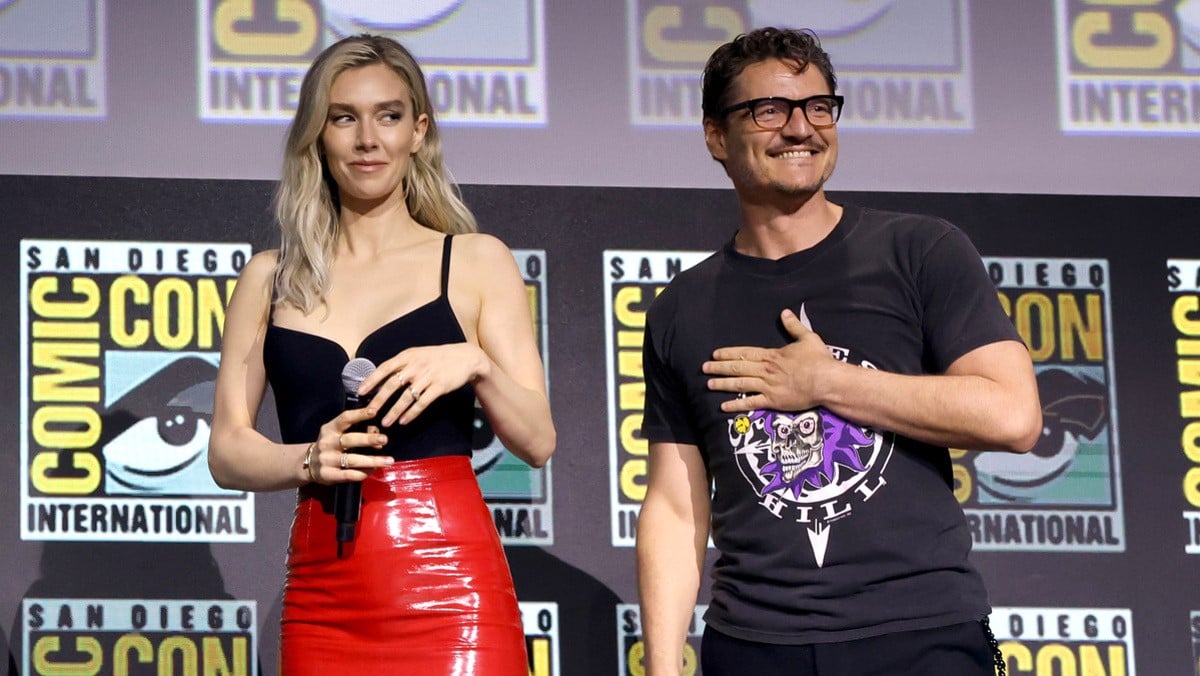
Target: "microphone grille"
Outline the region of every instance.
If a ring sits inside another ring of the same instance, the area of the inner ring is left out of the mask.
[[[350,393],[356,392],[360,384],[376,369],[376,365],[368,359],[362,358],[355,358],[348,362],[342,370],[341,377],[345,392]]]

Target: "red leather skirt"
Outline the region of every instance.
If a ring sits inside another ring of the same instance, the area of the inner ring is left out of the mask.
[[[509,569],[499,538],[468,458],[455,456],[400,462],[375,472],[363,483],[363,504],[355,541],[344,545],[342,558],[338,558],[330,489],[302,488],[292,528],[282,613],[281,672],[286,675],[378,674],[528,676],[524,634]]]

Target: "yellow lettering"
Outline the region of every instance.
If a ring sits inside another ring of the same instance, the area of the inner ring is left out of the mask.
[[[89,322],[39,321],[33,321],[31,331],[31,337],[39,339],[57,339],[94,340],[99,338],[99,325],[95,322]]]
[[[150,640],[141,634],[126,634],[119,637],[113,649],[113,670],[114,676],[127,676],[130,672],[130,652],[134,653],[134,662],[142,664],[149,664],[154,662],[154,651]]]
[[[35,280],[30,290],[30,308],[37,316],[59,319],[86,319],[92,317],[97,313],[100,303],[100,291],[95,281],[88,278],[73,278],[72,283],[72,293],[84,297],[77,301],[53,301],[48,297],[58,293],[58,279],[53,277],[43,277]]]
[[[540,638],[535,638],[532,642],[529,658],[530,665],[529,676],[551,676],[552,672],[550,642],[548,639]]]
[[[96,384],[100,374],[99,365],[70,360],[71,356],[82,359],[99,359],[100,349],[97,343],[34,342],[31,346],[33,368],[49,371],[36,373],[32,380],[32,401],[76,402],[97,403],[101,400],[99,388]],[[92,383],[88,385],[70,385],[70,383]]]
[[[211,349],[215,344],[216,338],[222,335],[227,299],[221,297],[216,280],[208,278],[198,280],[195,292],[196,300],[196,349]]]
[[[620,438],[623,449],[632,455],[648,455],[648,442],[644,439],[639,437],[643,417],[640,413],[625,416],[622,420],[620,426]]]
[[[1091,644],[1083,644],[1079,646],[1080,670],[1080,676],[1126,676],[1124,645],[1112,644],[1107,646],[1107,661],[1101,657],[1099,646]]]
[[[1063,293],[1058,295],[1058,316],[1059,334],[1062,345],[1062,358],[1069,361],[1075,359],[1075,345],[1078,340],[1088,361],[1098,362],[1103,360],[1103,336],[1102,313],[1099,294],[1092,293],[1085,295],[1086,318],[1081,314],[1077,299],[1073,294]]]
[[[35,442],[44,448],[64,449],[91,448],[99,438],[102,426],[99,414],[92,408],[81,406],[69,406],[48,405],[37,408],[32,419],[32,431]]]
[[[235,636],[232,640],[233,663],[232,667],[218,637],[207,636],[202,639],[203,661],[204,676],[247,676],[249,672],[249,651],[247,638],[243,636]]]
[[[100,379],[100,366],[73,361],[67,358],[100,359],[100,344],[93,342],[35,342],[31,350],[35,369],[46,369],[50,372],[36,373],[32,387],[33,401],[66,401],[100,403],[100,389],[95,385],[72,385],[68,388],[68,383],[88,382],[95,383]]]
[[[707,7],[704,11],[705,27],[724,31],[724,37],[712,40],[673,40],[666,37],[666,31],[683,27],[683,7],[678,5],[666,5],[650,8],[643,21],[642,41],[647,51],[654,59],[668,63],[704,63],[716,47],[745,31],[740,16],[734,9],[725,7]]]
[[[1174,30],[1170,22],[1160,14],[1143,11],[1133,12],[1133,33],[1154,38],[1149,45],[1100,45],[1096,43],[1097,36],[1108,36],[1112,34],[1112,14],[1100,11],[1085,11],[1077,16],[1072,31],[1072,42],[1077,58],[1088,66],[1096,68],[1131,68],[1149,70],[1161,68],[1169,62],[1175,50],[1175,39]]]
[[[158,645],[158,676],[174,676],[177,672],[173,669],[174,653],[178,653],[181,660],[183,676],[198,676],[198,651],[194,641],[182,636],[169,636]]]
[[[54,450],[37,453],[33,458],[30,468],[31,481],[36,489],[44,493],[81,495],[93,492],[100,482],[101,470],[99,461],[93,454],[84,452],[70,453],[72,476],[82,472],[82,476],[55,477],[50,475],[50,471],[59,470],[60,452],[68,449],[93,447],[101,434],[101,421],[99,415],[94,409],[82,406],[44,406],[35,411],[31,424],[34,441],[41,447]]]
[[[150,335],[150,322],[144,319],[136,319],[131,322],[127,319],[129,305],[145,306],[150,303],[151,296],[148,284],[138,276],[126,275],[114,280],[109,292],[110,300],[110,334],[117,345],[126,348],[135,348],[146,344]]]
[[[1075,655],[1067,646],[1060,644],[1049,644],[1038,649],[1036,661],[1038,674],[1077,674],[1077,665]]]
[[[1053,323],[1049,320],[1053,314],[1053,306],[1051,301],[1046,295],[1039,293],[1026,293],[1017,298],[1015,310],[1016,314],[1015,323],[1016,328],[1028,347],[1034,362],[1045,362],[1053,355],[1056,343],[1053,331]]]
[[[645,310],[633,310],[632,306],[643,302],[642,288],[638,286],[626,286],[618,290],[613,302],[614,313],[621,326],[642,329],[645,325]]]
[[[642,410],[644,407],[645,391],[646,387],[644,381],[622,383],[618,388],[619,404],[620,410]],[[640,360],[640,355],[637,355]]]
[[[1200,336],[1200,317],[1196,318],[1190,316],[1200,314],[1200,296],[1195,295],[1179,296],[1172,306],[1172,322],[1177,331],[1181,334],[1192,337]]]
[[[1200,390],[1194,390],[1181,392],[1180,397],[1180,406],[1181,416],[1187,418],[1193,418],[1200,417]],[[1185,376],[1184,367],[1181,363],[1180,368],[1180,379],[1181,383],[1186,383],[1183,379]],[[1195,374],[1189,373],[1188,377],[1195,377]]]
[[[626,662],[631,676],[646,676],[646,669],[644,664],[645,652],[645,646],[643,641],[637,641],[628,650]]]
[[[959,504],[965,504],[970,498],[973,492],[973,478],[969,470],[964,466],[955,462],[952,466],[952,473],[954,481],[954,495]]]
[[[1012,661],[1016,661],[1016,668],[1026,673],[1033,668],[1034,663],[1034,659],[1032,654],[1028,647],[1021,643],[1014,641],[1005,641],[999,646],[1006,665],[1011,666]]]
[[[36,673],[48,676],[94,676],[100,673],[103,663],[103,648],[95,637],[75,637],[75,652],[87,655],[87,660],[83,662],[56,662],[51,659],[51,654],[59,652],[61,645],[59,636],[46,636],[38,639],[33,648],[32,661]]]
[[[1200,507],[1200,467],[1190,467],[1186,473],[1183,482],[1183,490],[1185,498],[1189,504],[1195,507]]]
[[[620,483],[623,495],[628,499],[640,502],[644,500],[647,488],[644,480],[647,475],[647,462],[643,459],[633,459],[624,462],[621,467],[620,474]]]
[[[1200,421],[1192,421],[1187,424],[1182,434],[1182,447],[1187,457],[1194,463],[1200,464]]]
[[[998,292],[997,294],[1003,313],[1011,319],[1012,315],[1012,309],[1011,302],[1007,295],[1002,292]]]
[[[73,469],[84,471],[84,477],[56,477],[48,476],[48,471],[58,469],[59,454],[51,452],[42,452],[35,455],[30,467],[31,480],[35,488],[43,493],[61,495],[86,495],[92,493],[99,485],[101,474],[99,461],[94,455],[78,452],[70,454]]]
[[[617,346],[621,348],[635,348],[639,349],[643,346],[644,338],[644,332],[633,330],[622,330],[617,332]]]
[[[694,648],[690,643],[684,643],[684,667],[683,672],[684,676],[695,676],[699,667],[699,661]]]
[[[541,349],[540,340],[541,333],[538,326],[538,320],[539,314],[538,309],[539,301],[538,289],[533,283],[526,283],[526,290],[527,300],[531,316],[534,333],[539,343],[539,349]]]
[[[153,295],[154,301],[153,323],[156,340],[163,347],[174,350],[183,349],[190,344],[194,335],[195,307],[192,287],[182,279],[170,278],[162,281],[155,285]],[[172,316],[176,319],[177,325],[173,334],[171,330]]]
[[[214,38],[219,47],[230,54],[241,56],[301,56],[313,48],[318,35],[318,24],[317,17],[310,4],[301,0],[275,0],[275,18],[277,24],[294,30],[268,33],[244,33],[236,30],[237,24],[251,21],[254,17],[255,0],[223,0],[217,7],[213,16],[213,28]]]

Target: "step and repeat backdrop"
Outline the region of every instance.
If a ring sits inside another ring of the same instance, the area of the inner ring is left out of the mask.
[[[0,301],[0,350],[8,356],[0,402],[8,467],[0,510],[0,644],[11,674],[275,674],[284,554],[295,493],[250,494],[221,490],[206,473],[206,449],[225,305],[247,257],[277,241],[269,215],[270,181],[0,176],[0,247],[10,257]],[[954,452],[955,493],[967,516],[994,607],[992,622],[1012,674],[1046,676],[1200,675],[1200,284],[1199,198],[835,192],[834,200],[944,216],[974,239],[1004,307],[1033,354],[1046,422],[1044,438],[1029,455]],[[640,625],[632,537],[645,491],[647,445],[639,434],[644,391],[640,354],[645,311],[654,296],[672,277],[724,243],[737,226],[736,199],[723,190],[469,185],[463,191],[484,227],[508,242],[527,282],[559,435],[559,450],[547,468],[533,470],[514,460],[482,423],[475,440],[475,467],[513,568],[525,622],[531,676],[643,673]],[[706,588],[690,632],[688,667],[694,674]],[[269,398],[259,419],[265,434],[278,435]]]
[[[226,303],[249,256],[278,242],[269,207],[283,139],[308,62],[330,42],[363,31],[396,36],[423,62],[451,166],[484,229],[507,241],[526,282],[561,444],[551,464],[535,471],[512,458],[480,417],[472,461],[512,566],[522,606],[532,676],[645,673],[632,545],[646,481],[641,344],[646,308],[664,284],[723,244],[737,228],[737,206],[721,168],[706,154],[699,126],[699,74],[710,51],[736,34],[767,24],[815,29],[831,53],[845,97],[834,199],[947,217],[973,237],[1004,307],[1033,354],[1047,424],[1042,443],[1026,456],[954,452],[955,493],[967,516],[994,607],[992,622],[1012,674],[1046,676],[1200,675],[1200,245],[1194,233],[1200,224],[1200,0],[822,0],[616,0],[590,3],[537,0],[177,0],[0,0],[0,250],[11,258],[0,292],[1,431],[8,465],[0,508],[0,647],[10,674],[275,674],[283,565],[294,493],[250,494],[221,490],[206,472],[207,439]],[[702,588],[686,659],[693,674],[708,590]],[[259,425],[276,437],[273,403],[268,396]]]

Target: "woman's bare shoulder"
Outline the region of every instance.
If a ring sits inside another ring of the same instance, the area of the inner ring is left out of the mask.
[[[261,281],[269,279],[273,279],[279,258],[279,251],[275,249],[267,249],[254,254],[242,269],[241,274],[241,281]]]
[[[504,242],[494,235],[483,233],[467,233],[454,236],[454,249],[456,253],[474,262],[484,263],[512,256],[511,251]]]

